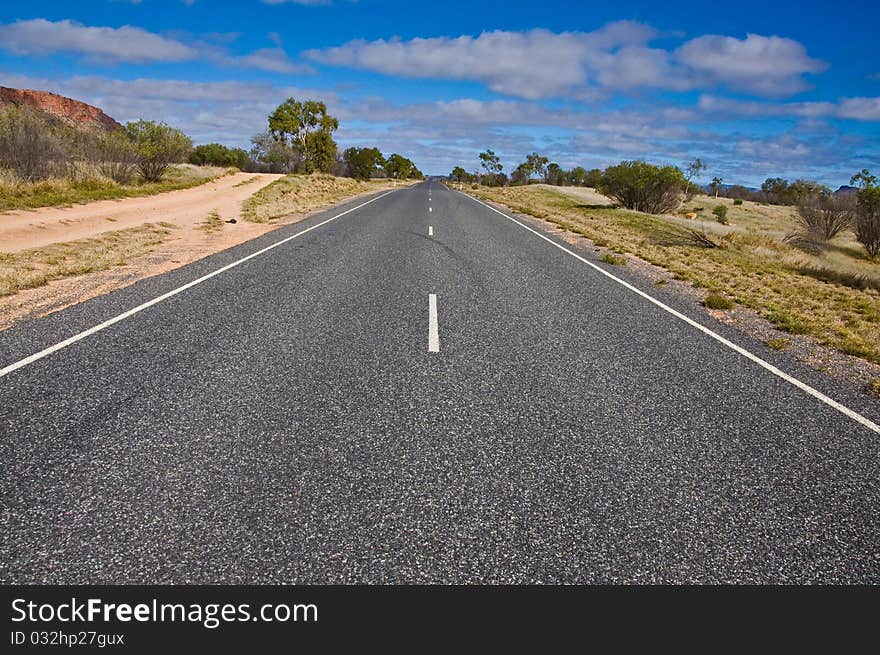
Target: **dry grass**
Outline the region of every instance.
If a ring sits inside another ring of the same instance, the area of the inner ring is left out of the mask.
[[[94,173],[88,173],[72,178],[58,179],[32,183],[17,182],[7,174],[0,176],[0,211],[78,204],[101,200],[144,196],[197,186],[237,170],[217,167],[199,167],[186,164],[169,168],[161,182],[149,183],[137,180],[130,184],[122,185]]]
[[[243,219],[251,221],[265,223],[284,216],[310,212],[361,193],[388,188],[392,184],[387,180],[373,180],[366,182],[323,174],[306,175],[288,175],[261,189],[245,202],[242,212]]]
[[[11,253],[0,253],[0,296],[13,294],[20,290],[42,286],[53,280],[104,270],[125,264],[130,259],[149,252],[152,247],[162,242],[170,234],[169,223],[147,224],[133,228],[108,232],[93,238],[54,244],[40,248]]]
[[[852,234],[848,232],[833,240],[828,251],[813,256],[781,241],[793,226],[793,208],[758,205],[750,202],[734,206],[731,200],[699,197],[685,206],[691,209],[695,204],[710,208],[700,213],[710,213],[712,205],[723,202],[729,206],[730,227],[706,219],[705,229],[719,247],[695,247],[685,232],[700,222],[676,216],[652,216],[626,210],[598,207],[557,189],[528,187],[480,188],[471,192],[486,200],[502,203],[516,211],[542,218],[593,240],[597,245],[632,254],[672,272],[675,277],[753,309],[782,331],[811,335],[842,352],[880,363],[880,262],[870,262],[854,244]]]
[[[212,234],[222,229],[224,222],[216,210],[209,213],[208,217],[198,224],[198,229],[208,234]]]

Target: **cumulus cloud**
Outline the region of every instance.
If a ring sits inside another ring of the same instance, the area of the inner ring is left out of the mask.
[[[45,55],[60,52],[71,52],[86,55],[97,60],[112,62],[176,62],[195,58],[198,54],[195,49],[175,40],[132,26],[124,26],[119,28],[86,26],[70,20],[52,21],[41,19],[21,20],[7,24],[0,24],[0,48],[19,55]]]
[[[871,122],[880,121],[880,97],[864,97],[842,98],[835,102],[796,102],[782,103],[747,101],[718,97],[710,95],[702,95],[698,101],[698,108],[708,114],[716,116],[753,117],[791,117],[812,118],[827,117]]]
[[[776,36],[767,37],[749,33],[744,40],[727,36],[709,35],[696,38],[682,45],[675,53],[677,59],[699,75],[705,75],[710,83],[722,84],[734,89],[769,96],[787,96],[809,87],[802,77],[808,73],[820,73],[827,69],[827,64],[809,57],[805,47],[797,41]]]
[[[581,98],[587,90],[622,91],[649,88],[683,91],[704,86],[722,86],[763,96],[789,95],[808,87],[803,75],[819,73],[828,68],[825,63],[809,57],[803,45],[791,39],[750,34],[743,39],[716,35],[700,36],[671,51],[649,46],[659,35],[652,27],[637,22],[621,21],[608,24],[594,32],[555,32],[539,29],[522,32],[500,31],[485,32],[477,36],[443,37],[368,41],[356,40],[337,47],[308,51],[303,55],[319,63],[368,70],[402,77],[471,80],[483,83],[496,92],[528,99],[559,97]]]
[[[880,121],[880,97],[856,97],[852,98],[846,98],[841,101],[837,112],[839,117],[865,121]]]
[[[304,55],[312,60],[330,65],[350,67],[410,78],[440,78],[480,81],[496,92],[531,99],[563,95],[574,88],[586,85],[590,72],[586,64],[589,59],[611,49],[644,44],[656,35],[652,28],[636,22],[624,21],[610,24],[592,33],[572,32],[555,33],[542,29],[521,32],[499,31],[485,32],[477,36],[418,38],[407,41],[397,39],[372,41],[356,40],[334,48],[307,51]]]

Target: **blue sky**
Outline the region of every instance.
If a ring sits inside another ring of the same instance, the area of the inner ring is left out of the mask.
[[[265,128],[266,114],[288,96],[324,99],[342,124],[336,138],[340,145],[373,145],[410,156],[427,173],[445,174],[457,163],[476,170],[479,150],[490,147],[500,154],[508,172],[533,149],[566,166],[600,167],[630,158],[679,164],[698,156],[708,163],[707,179],[719,174],[726,182],[756,185],[769,176],[814,178],[834,186],[845,183],[858,168],[880,169],[880,61],[876,40],[880,19],[871,2],[740,2],[720,7],[707,2],[424,2],[320,0],[44,0],[0,4],[0,85],[49,90],[96,104],[120,121],[144,118],[163,120],[186,131],[198,143],[215,141],[247,147],[251,136]]]

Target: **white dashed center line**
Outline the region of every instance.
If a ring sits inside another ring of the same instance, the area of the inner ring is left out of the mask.
[[[429,319],[428,342],[428,352],[439,352],[440,349],[439,340],[437,302],[436,294],[429,294]]]
[[[433,228],[432,226],[428,226],[428,236],[433,236]]]

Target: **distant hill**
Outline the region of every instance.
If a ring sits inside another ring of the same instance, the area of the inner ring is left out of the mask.
[[[853,193],[858,191],[858,187],[847,185],[841,185],[833,194],[844,194]]]
[[[83,102],[45,91],[18,89],[0,86],[0,107],[11,105],[27,107],[31,107],[50,115],[63,122],[78,129],[109,131],[122,128],[121,124],[98,108]]]

